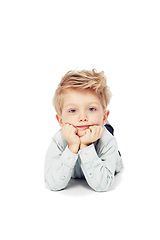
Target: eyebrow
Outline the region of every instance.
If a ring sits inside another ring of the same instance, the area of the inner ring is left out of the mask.
[[[69,103],[69,104],[63,106],[66,108],[70,106],[73,106],[71,107],[75,106],[79,106],[73,103]],[[99,105],[99,103],[95,102],[90,102],[86,105]]]
[[[75,104],[66,104],[68,105],[64,105],[64,107],[75,106],[77,105]]]

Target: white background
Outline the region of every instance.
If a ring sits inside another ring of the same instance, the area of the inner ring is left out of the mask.
[[[74,0],[44,1],[40,0],[16,1],[1,0],[0,5],[0,110],[1,115],[0,134],[0,199],[1,239],[48,239],[126,239],[160,239],[159,226],[160,207],[159,178],[160,157],[159,150],[159,128],[160,116],[159,112],[160,51],[160,16],[159,1],[148,1],[138,0],[132,1]],[[52,105],[52,99],[55,90],[62,76],[68,71],[74,69],[93,69],[105,72],[113,95],[109,108],[111,112],[109,119],[115,129],[115,133],[125,166],[124,171],[116,177],[114,185],[110,191],[103,193],[98,193],[93,190],[83,181],[72,180],[64,191],[52,192],[45,188],[43,178],[44,157],[52,136],[59,128]]]

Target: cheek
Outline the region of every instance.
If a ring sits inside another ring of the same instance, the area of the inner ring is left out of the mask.
[[[99,114],[98,114],[94,116],[92,120],[93,122],[93,124],[102,125],[103,125],[103,115]]]
[[[66,115],[63,116],[63,124],[68,123],[74,125],[74,121],[75,123],[74,118],[74,117],[66,114]]]

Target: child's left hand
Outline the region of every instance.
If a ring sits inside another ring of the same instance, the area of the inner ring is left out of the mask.
[[[88,130],[87,128],[85,135],[84,135],[81,137],[80,138],[81,143],[80,148],[81,149],[85,148],[86,147],[97,140],[102,136],[104,129],[102,126],[90,126]]]

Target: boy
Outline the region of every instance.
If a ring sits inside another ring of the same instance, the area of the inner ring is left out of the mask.
[[[113,182],[115,173],[120,172],[123,167],[122,160],[118,152],[117,143],[114,137],[104,126],[107,122],[109,112],[106,108],[110,100],[111,94],[106,84],[106,78],[103,72],[97,73],[94,69],[91,71],[84,70],[80,71],[69,71],[62,79],[55,93],[53,101],[54,106],[57,113],[56,117],[61,127],[61,129],[53,137],[47,152],[46,154],[44,176],[46,184],[50,190],[60,190],[65,188],[71,178],[85,178],[90,187],[97,191],[107,191]]]

